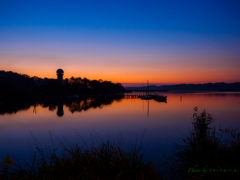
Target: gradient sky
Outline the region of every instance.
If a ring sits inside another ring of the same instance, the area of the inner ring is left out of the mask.
[[[163,84],[223,82],[229,83],[240,81],[240,0],[206,0],[190,1],[168,0],[148,1],[112,0],[108,1],[100,0],[94,1],[88,0],[84,1],[38,0],[0,0],[0,70],[11,71],[41,77],[56,78],[56,70],[61,67],[64,71],[64,79],[72,76],[92,79],[100,79],[123,83],[145,83],[148,79],[150,83]]]

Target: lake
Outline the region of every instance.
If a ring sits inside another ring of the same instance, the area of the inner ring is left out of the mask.
[[[76,143],[83,144],[83,140],[89,146],[92,144],[97,145],[100,141],[110,139],[125,148],[129,148],[130,144],[137,145],[141,144],[142,148],[146,149],[145,158],[149,160],[163,162],[163,157],[159,150],[168,157],[170,157],[174,148],[174,143],[181,143],[181,137],[188,134],[192,128],[191,124],[192,120],[191,118],[194,112],[193,108],[197,105],[199,114],[205,109],[209,113],[213,115],[214,121],[212,125],[218,128],[235,128],[240,127],[240,92],[197,92],[193,93],[175,92],[169,92],[161,93],[167,96],[167,102],[158,102],[154,100],[142,100],[138,98],[132,98],[126,95],[136,95],[144,93],[128,93],[117,98],[105,98],[100,96],[95,99],[90,99],[78,102],[74,100],[66,102],[49,100],[32,102],[20,102],[16,101],[6,102],[1,102],[0,107],[0,162],[9,154],[11,158],[23,158],[27,160],[31,158],[30,151],[31,147],[35,147],[34,141],[40,143],[43,148],[51,144],[50,132],[56,148],[61,142],[72,144]]]

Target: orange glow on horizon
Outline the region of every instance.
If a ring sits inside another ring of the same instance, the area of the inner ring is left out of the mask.
[[[60,68],[64,70],[63,79],[67,78],[76,77],[86,78],[92,80],[97,80],[101,79],[104,81],[110,81],[114,83],[135,83],[146,84],[147,80],[148,80],[150,84],[197,84],[222,82],[229,83],[240,82],[240,72],[232,68],[220,68],[216,69],[208,68],[200,69],[202,68],[189,68],[188,66],[184,68],[176,67],[163,68],[151,67],[147,68],[141,67],[140,68],[128,67],[124,68],[120,67],[119,68],[101,67],[98,68],[95,66],[91,68],[87,67],[76,68],[67,66],[65,67],[46,67],[43,71],[41,67],[37,67],[33,69],[15,67],[10,69],[6,69],[3,71],[9,71],[16,72],[20,74],[26,74],[31,77],[36,76],[40,78],[50,78],[57,79],[56,70]]]

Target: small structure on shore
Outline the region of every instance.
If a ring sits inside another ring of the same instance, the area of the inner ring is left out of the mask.
[[[57,75],[57,81],[59,85],[63,85],[63,77],[64,71],[61,69],[59,69],[56,71]]]
[[[37,84],[40,85],[44,84],[45,85],[55,84],[62,85],[68,84],[68,80],[66,77],[65,81],[63,78],[64,72],[62,69],[58,69],[56,72],[57,75],[57,79],[52,79],[54,78],[49,79],[45,77],[46,78],[42,79],[41,78],[36,81]]]

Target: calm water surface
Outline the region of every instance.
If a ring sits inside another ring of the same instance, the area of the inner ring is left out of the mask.
[[[96,145],[100,139],[105,140],[109,138],[117,143],[122,147],[129,148],[129,144],[139,144],[143,135],[142,144],[143,149],[146,149],[145,157],[149,160],[156,161],[163,161],[163,157],[159,151],[159,149],[169,157],[174,147],[173,143],[179,143],[181,138],[189,133],[191,127],[193,108],[197,106],[200,114],[203,109],[212,114],[215,120],[213,125],[217,127],[226,128],[230,127],[235,128],[240,127],[240,92],[206,92],[204,93],[164,93],[167,97],[167,103],[152,100],[130,99],[122,99],[101,103],[92,100],[77,102],[66,104],[59,102],[54,104],[40,103],[26,105],[22,110],[15,109],[16,113],[14,113],[10,110],[1,110],[0,119],[0,160],[4,159],[8,154],[14,158],[22,158],[29,159],[30,155],[29,151],[30,145],[34,146],[34,137],[41,144],[43,148],[51,143],[50,141],[49,132],[51,132],[55,146],[59,146],[59,141],[65,141],[71,144],[76,143],[83,143],[82,138],[89,146],[93,141]],[[21,102],[13,102],[12,107],[14,107]],[[124,143],[117,140],[122,139]],[[3,103],[0,108],[3,109]]]

